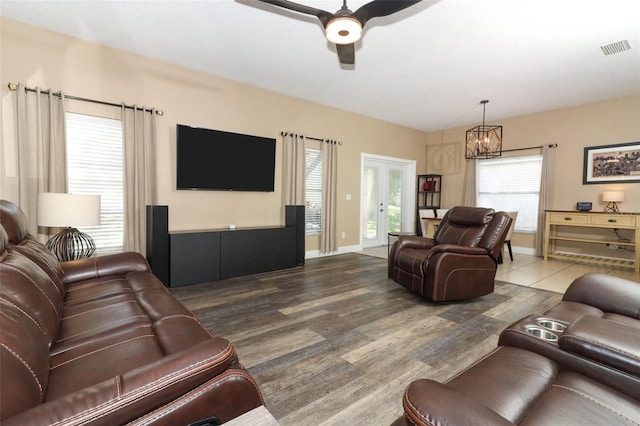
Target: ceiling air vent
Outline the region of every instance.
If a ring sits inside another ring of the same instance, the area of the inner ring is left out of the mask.
[[[609,55],[622,52],[630,49],[631,47],[628,40],[621,41],[602,46],[600,46],[605,55]]]

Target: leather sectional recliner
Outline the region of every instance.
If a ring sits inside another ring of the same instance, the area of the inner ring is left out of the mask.
[[[225,339],[211,335],[150,271],[146,260],[138,253],[124,253],[60,263],[27,231],[26,219],[18,207],[7,201],[0,201],[0,419],[2,425],[151,424],[187,424],[214,416],[224,422],[263,404],[262,396],[254,380],[241,365],[231,343]]]
[[[443,424],[457,425],[480,424],[503,425],[553,425],[557,424],[594,425],[640,425],[640,283],[598,273],[589,273],[575,280],[564,294],[562,301],[542,314],[528,316],[514,323],[502,332],[496,349],[443,384],[427,379],[417,380],[410,384],[403,396],[404,418],[396,424],[428,425]]]

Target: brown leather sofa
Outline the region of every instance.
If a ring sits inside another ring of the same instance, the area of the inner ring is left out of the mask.
[[[145,259],[137,253],[125,253],[60,263],[28,233],[24,215],[14,204],[0,200],[0,422],[4,425],[69,425],[168,424],[185,425],[214,416],[224,422],[263,404],[262,396],[254,380],[241,365],[230,342],[211,335],[185,307],[179,303],[150,271]]]
[[[446,213],[432,238],[416,236],[400,236],[391,248],[388,263],[388,276],[396,282],[413,292],[434,301],[448,301],[469,299],[485,295],[493,292],[495,275],[503,244],[512,219],[504,212],[497,212],[493,209],[468,207],[454,207]]]
[[[503,425],[553,425],[557,424],[586,425],[640,425],[640,283],[593,272],[574,281],[558,304],[542,314],[528,316],[514,323],[502,332],[496,349],[443,384],[427,379],[417,380],[410,384],[403,396],[404,420],[398,420],[395,424],[427,425],[442,424],[459,425],[480,424]]]

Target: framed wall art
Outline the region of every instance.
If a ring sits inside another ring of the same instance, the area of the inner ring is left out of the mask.
[[[427,165],[426,169],[429,173],[442,174],[459,174],[461,171],[461,165],[463,157],[462,144],[458,142],[450,143],[426,146],[426,155]]]
[[[584,147],[584,154],[583,179],[583,184],[627,183],[630,182],[640,182],[640,142],[626,143],[602,146]]]

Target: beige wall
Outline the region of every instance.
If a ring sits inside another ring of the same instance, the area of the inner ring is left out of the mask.
[[[601,193],[606,190],[625,190],[625,202],[620,204],[621,210],[640,212],[640,183],[612,184],[595,184],[583,185],[583,153],[585,147],[640,141],[640,94],[626,97],[506,119],[491,124],[503,124],[503,150],[539,146],[545,144],[559,144],[555,151],[554,180],[552,199],[552,209],[563,210],[575,210],[576,201],[592,201],[594,211],[601,211],[605,207],[601,200]],[[466,165],[463,160],[463,166],[452,173],[443,176],[443,187],[445,192],[443,203],[447,208],[462,202]],[[462,150],[466,127],[428,133],[427,152],[458,144]],[[535,247],[533,235],[514,234],[513,245],[530,248]],[[517,152],[518,155],[540,152],[539,150]],[[434,167],[427,161],[427,172]]]
[[[14,143],[13,114],[15,107],[15,92],[9,92],[5,84],[22,82],[32,87],[38,86],[60,90],[73,95],[107,101],[152,106],[165,112],[158,122],[158,186],[157,203],[169,205],[170,230],[202,229],[224,227],[232,223],[239,227],[277,225],[283,223],[281,181],[282,159],[281,142],[277,146],[276,192],[272,193],[243,193],[200,191],[176,191],[175,186],[175,132],[177,123],[276,138],[282,130],[297,132],[310,136],[336,139],[344,142],[339,151],[338,178],[338,233],[345,232],[346,238],[338,240],[341,247],[360,245],[360,170],[361,152],[417,161],[417,172],[423,171],[426,133],[279,94],[174,65],[108,48],[1,18],[1,85],[3,132],[3,160],[5,165],[1,197],[15,199]],[[69,102],[69,108],[74,111],[113,116],[118,108],[102,108],[83,102]],[[307,250],[317,250],[318,238],[308,238]],[[351,194],[351,201],[346,200],[346,194]]]
[[[443,207],[451,207],[462,202],[466,164],[463,159],[462,142],[466,127],[426,133],[286,96],[178,66],[112,49],[0,18],[1,32],[0,82],[3,168],[0,198],[15,199],[14,128],[15,93],[7,90],[6,83],[11,82],[62,90],[70,94],[108,101],[153,106],[165,112],[158,122],[158,204],[169,204],[170,230],[200,229],[224,227],[233,222],[238,227],[276,225],[284,221],[281,206],[281,148],[279,142],[275,193],[244,193],[175,191],[175,127],[178,123],[276,138],[282,130],[341,140],[338,172],[338,232],[347,234],[340,242],[341,248],[360,245],[360,170],[361,152],[417,161],[417,173],[443,173]],[[502,120],[504,128],[504,148],[509,149],[557,143],[553,209],[574,209],[576,201],[592,201],[595,210],[601,210],[600,195],[605,189],[624,189],[627,199],[621,207],[627,211],[640,211],[640,184],[582,185],[583,147],[640,140],[640,94],[622,98]],[[117,109],[100,107],[82,102],[69,102],[70,110],[109,116],[117,115]],[[514,246],[533,247],[533,237],[529,235],[514,235]],[[307,250],[317,250],[317,239],[307,238]],[[351,201],[346,201],[346,194],[351,194]]]

